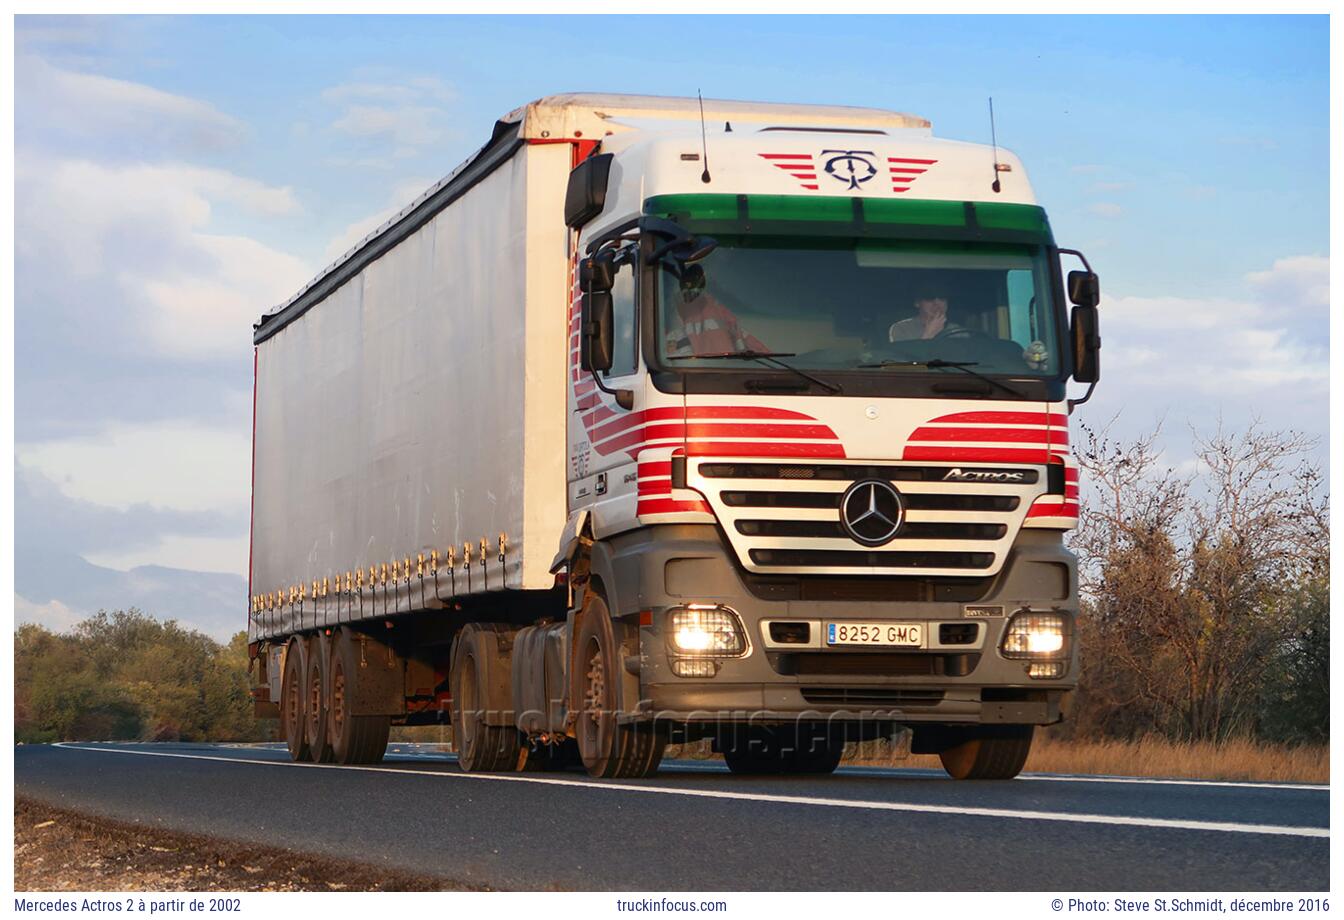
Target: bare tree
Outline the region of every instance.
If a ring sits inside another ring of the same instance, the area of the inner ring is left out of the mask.
[[[1318,471],[1304,460],[1314,442],[1294,432],[1265,431],[1256,425],[1233,435],[1219,427],[1209,439],[1195,438],[1196,471],[1183,476],[1161,463],[1156,431],[1128,445],[1088,429],[1077,453],[1089,491],[1073,548],[1079,553],[1085,615],[1079,629],[1087,646],[1078,714],[1085,730],[1129,735],[1155,729],[1191,739],[1221,738],[1252,721],[1263,669],[1294,630],[1294,606],[1301,585],[1328,566],[1327,507]]]

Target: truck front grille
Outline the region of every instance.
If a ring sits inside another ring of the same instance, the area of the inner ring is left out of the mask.
[[[946,481],[955,468],[964,473],[981,469],[975,466],[952,467],[944,464],[827,462],[790,463],[715,461],[695,464],[688,482],[708,499],[743,567],[755,574],[895,575],[985,577],[998,573],[1032,500],[1046,489],[1043,467],[1015,465],[1009,468],[1020,482]],[[843,529],[839,508],[846,489],[860,479],[885,479],[899,491],[904,511],[903,525],[888,542],[874,548],[858,543]]]

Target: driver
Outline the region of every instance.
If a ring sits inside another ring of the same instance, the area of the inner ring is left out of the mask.
[[[926,283],[916,288],[914,299],[915,315],[895,322],[889,328],[889,341],[894,342],[932,338],[961,329],[959,325],[948,320],[948,299],[942,288],[936,285]]]
[[[702,266],[695,264],[686,268],[680,280],[680,298],[674,301],[680,325],[676,327],[670,322],[665,346],[668,356],[685,356],[729,353],[747,350],[765,352],[769,350],[763,343],[743,330],[737,316],[713,296],[705,292],[706,277]]]

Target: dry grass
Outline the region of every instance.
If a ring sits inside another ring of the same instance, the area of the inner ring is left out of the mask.
[[[1025,769],[1035,772],[1102,774],[1209,779],[1214,780],[1329,783],[1329,747],[1324,745],[1291,747],[1267,744],[1245,739],[1235,739],[1216,744],[1209,742],[1172,742],[1154,735],[1135,741],[1060,741],[1041,736],[1034,746]]]
[[[1239,739],[1221,743],[1177,743],[1153,735],[1137,741],[1081,741],[1053,739],[1047,735],[1038,735],[1025,768],[1027,772],[1184,778],[1208,780],[1329,783],[1329,750],[1327,746],[1285,747]],[[942,769],[938,756],[908,754],[908,735],[904,743],[892,745],[884,740],[849,745],[843,764]],[[705,742],[669,747],[667,756],[694,759],[719,759]]]

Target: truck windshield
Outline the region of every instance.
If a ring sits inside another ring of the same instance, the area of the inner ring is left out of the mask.
[[[673,264],[659,270],[658,345],[660,359],[686,369],[758,365],[749,358],[724,358],[727,353],[750,351],[790,355],[789,363],[800,368],[880,374],[924,373],[956,361],[980,374],[1053,377],[1061,370],[1046,251],[1042,245],[966,241],[742,236],[718,236],[719,245],[709,256],[679,272]]]

